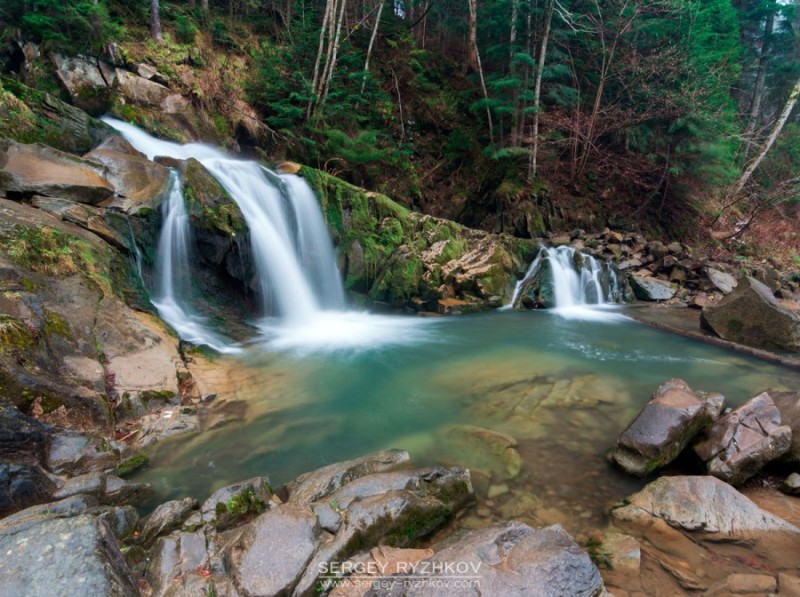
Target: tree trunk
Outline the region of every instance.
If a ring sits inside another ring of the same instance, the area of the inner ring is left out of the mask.
[[[477,41],[477,0],[467,0],[469,9],[468,30],[468,59],[467,64],[474,72],[478,72],[480,68]]]
[[[320,75],[320,68],[325,44],[326,28],[331,22],[336,0],[327,0],[326,6],[320,31],[318,49],[313,72],[311,87],[312,98],[309,102],[307,110],[307,118],[311,116],[315,104],[317,100]]]
[[[329,52],[329,57],[326,66],[325,74],[323,75],[324,85],[323,91],[316,109],[319,109],[325,103],[337,61],[339,45],[341,37],[341,32],[347,0],[340,0],[341,4],[339,14],[336,25],[336,31]]]
[[[159,0],[151,0],[151,34],[154,40],[158,42],[162,42],[162,33],[160,19],[160,15]]]
[[[754,86],[750,109],[750,115],[744,135],[746,145],[745,154],[746,160],[754,142],[754,134],[758,124],[764,90],[766,74],[769,58],[772,34],[774,27],[775,11],[768,13],[766,20],[762,45],[759,57],[757,75]]]
[[[376,39],[382,13],[385,4],[385,0],[381,0],[381,3],[376,18],[374,26],[368,47],[364,69],[364,73],[360,93],[363,96],[369,69],[369,64],[374,45]]]
[[[494,145],[494,132],[493,121],[491,111],[489,104],[489,99],[488,90],[486,85],[479,52],[477,44],[477,31],[476,27],[477,19],[477,0],[468,0],[470,25],[470,42],[474,44],[472,48],[479,77],[484,98],[487,102],[486,109],[490,138],[490,143]],[[472,28],[474,24],[474,31]]]
[[[760,148],[757,155],[747,167],[733,188],[730,195],[735,198],[742,190],[749,180],[756,169],[767,154],[780,134],[784,125],[789,118],[800,96],[800,78],[796,83],[780,115],[775,123],[771,132]]]
[[[541,101],[540,100],[542,79],[545,63],[550,31],[555,4],[555,0],[550,0],[547,6],[544,25],[544,30],[541,42],[534,87],[534,106],[533,139],[533,146],[530,154],[529,165],[529,177],[530,183],[534,181],[536,177],[538,164],[539,132]]]
[[[514,61],[516,50],[517,24],[519,9],[519,0],[512,0],[512,4],[511,25],[509,39],[510,52],[509,61],[509,73],[513,79],[516,74],[516,67]],[[514,147],[519,147],[519,137],[518,133],[520,116],[519,100],[520,94],[520,89],[518,85],[513,92],[513,103],[511,119],[510,144]]]

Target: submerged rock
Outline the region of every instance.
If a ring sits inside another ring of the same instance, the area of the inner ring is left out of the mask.
[[[760,282],[750,277],[746,277],[739,282],[736,289],[716,304],[705,307],[702,312],[701,325],[724,339],[752,346],[779,350],[800,351],[800,316],[783,306],[774,296],[771,290]]]
[[[492,474],[501,479],[513,479],[519,475],[522,465],[522,459],[518,450],[517,440],[511,436],[497,431],[481,427],[469,425],[454,425],[448,426],[437,432],[441,446],[439,456],[443,461],[469,467]]]
[[[651,399],[618,438],[610,456],[615,463],[627,472],[639,476],[643,476],[673,461],[702,429],[718,418],[723,406],[723,397],[718,394],[712,394],[701,400],[684,380],[672,379],[660,385]]]
[[[536,530],[519,522],[497,523],[486,528],[469,532],[439,551],[432,557],[417,564],[418,573],[412,575],[410,584],[403,579],[392,582],[391,577],[382,581],[380,587],[374,587],[366,594],[372,596],[385,596],[494,595],[506,597],[549,597],[555,595],[582,597],[596,597],[606,593],[599,571],[585,551],[558,525]],[[456,585],[454,575],[464,579]]]
[[[722,417],[708,429],[706,438],[694,446],[694,450],[706,463],[709,473],[729,483],[740,484],[756,473],[767,463],[778,458],[790,450],[792,438],[792,431],[790,427],[781,424],[781,415],[768,393],[764,392],[752,398],[744,404],[730,413]]]

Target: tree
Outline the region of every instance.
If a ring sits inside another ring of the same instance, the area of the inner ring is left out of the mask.
[[[162,32],[160,18],[160,13],[159,0],[151,0],[150,4],[151,22],[151,34],[154,40],[158,42],[162,42]]]

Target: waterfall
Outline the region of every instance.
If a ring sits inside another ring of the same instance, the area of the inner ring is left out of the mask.
[[[152,160],[157,156],[166,156],[178,159],[196,158],[214,177],[237,204],[248,226],[257,275],[257,285],[264,313],[273,313],[285,321],[298,322],[309,321],[322,309],[341,310],[345,304],[343,287],[336,265],[332,243],[313,192],[304,180],[296,176],[275,174],[254,161],[232,159],[220,151],[205,145],[196,143],[181,145],[154,138],[130,124],[106,116],[104,121],[118,131],[139,151]],[[165,300],[170,298],[164,289],[161,294]],[[176,244],[171,250],[180,249]],[[176,213],[176,221],[181,217]]]
[[[227,353],[239,351],[232,346],[230,341],[208,330],[205,324],[205,319],[192,312],[188,300],[191,293],[191,233],[179,176],[173,170],[171,177],[167,200],[162,203],[163,222],[158,245],[158,255],[156,265],[156,279],[152,302],[162,319],[168,323],[178,334],[180,338],[196,344],[205,344],[218,351]]]
[[[585,306],[599,306],[617,303],[621,300],[616,269],[606,262],[599,261],[592,256],[568,246],[561,246],[554,248],[542,247],[530,266],[524,278],[517,283],[511,305],[517,307],[527,302],[535,307],[544,307],[556,309],[562,313],[586,313]]]

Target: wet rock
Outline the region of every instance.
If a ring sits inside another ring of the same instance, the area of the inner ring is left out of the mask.
[[[268,477],[255,477],[250,479],[224,487],[216,491],[202,504],[201,509],[202,521],[211,523],[218,529],[223,529],[231,525],[243,516],[257,514],[264,510],[268,505],[272,496],[272,490]]]
[[[791,449],[792,431],[790,427],[781,424],[781,416],[770,395],[765,392],[754,397],[738,408],[721,418],[707,430],[706,438],[694,446],[694,450],[706,464],[709,473],[729,483],[740,484],[756,473],[767,463],[780,457]]]
[[[7,140],[0,143],[0,190],[7,195],[14,194],[21,196],[41,195],[61,198],[93,205],[111,197],[114,192],[114,188],[104,175],[102,166],[81,159],[41,144],[28,145]]]
[[[193,498],[187,497],[182,499],[169,501],[158,506],[143,522],[140,538],[143,545],[148,545],[157,537],[168,533],[180,527],[181,525],[198,506],[198,502]]]
[[[792,442],[789,450],[782,459],[800,463],[800,392],[767,390],[767,392],[772,398],[775,405],[779,410],[782,424],[790,426],[792,430]]]
[[[800,351],[800,316],[786,308],[777,301],[769,288],[751,277],[746,277],[739,282],[736,289],[725,297],[717,304],[703,309],[701,323],[703,327],[712,331],[724,339],[752,346],[789,351]]]
[[[686,531],[702,532],[714,540],[746,540],[760,534],[769,533],[786,534],[800,542],[800,529],[760,508],[730,485],[714,477],[706,476],[674,476],[659,478],[612,509],[609,515],[616,525],[624,529],[630,528],[640,531],[648,528],[660,518],[672,527]]]
[[[114,475],[107,475],[106,482],[105,492],[102,498],[103,503],[112,504],[119,504],[136,503],[147,498],[152,492],[154,488],[149,484],[132,483]]]
[[[0,520],[0,536],[16,534],[44,522],[58,518],[72,518],[88,512],[99,505],[96,498],[88,495],[77,495],[59,501],[33,506],[10,515]]]
[[[733,275],[720,271],[711,267],[708,267],[704,269],[706,274],[713,286],[724,294],[728,294],[734,290],[737,287],[738,283],[736,279]]]
[[[67,474],[75,476],[93,472],[111,470],[116,466],[117,456],[113,451],[104,449],[102,441],[90,437],[74,431],[63,431],[52,436],[47,457],[47,468],[55,474]]]
[[[300,476],[287,486],[289,501],[299,503],[309,503],[318,501],[356,479],[373,474],[411,468],[411,461],[408,452],[401,450],[387,450],[356,459],[330,465]]]
[[[81,515],[74,518],[49,520],[16,533],[0,536],[0,551],[5,555],[0,561],[0,593],[7,595],[25,595],[33,597],[50,597],[54,595],[102,595],[110,597],[134,597],[138,594],[129,570],[120,552],[115,539],[106,524],[88,515]]]
[[[492,595],[538,597],[561,595],[593,597],[606,593],[600,574],[587,553],[558,525],[536,530],[522,523],[511,522],[497,524],[478,530],[470,531],[420,564],[417,569],[431,572],[413,575],[414,581],[420,581],[418,586],[398,580],[390,589],[374,588],[366,595],[416,596],[461,595]],[[425,580],[436,581],[437,573],[432,571],[438,568],[442,577],[454,575],[445,571],[447,566],[461,566],[456,572],[475,580],[476,584],[455,589],[443,579],[441,585],[434,582],[426,584]]]
[[[279,505],[263,514],[250,524],[228,553],[227,561],[240,591],[247,595],[271,595],[290,594],[319,546],[321,531],[316,517],[308,506],[295,503]]]
[[[51,500],[56,489],[54,484],[40,467],[23,464],[17,464],[0,460],[0,518],[32,506]]]
[[[637,273],[630,275],[629,279],[632,288],[637,299],[645,301],[662,301],[671,299],[676,294],[672,284],[668,281],[652,277],[643,276]]]
[[[701,400],[684,380],[672,379],[659,386],[651,399],[618,438],[610,456],[613,461],[625,471],[638,476],[644,476],[674,460],[700,431],[718,418],[723,406],[723,397],[718,394],[713,394]]]

